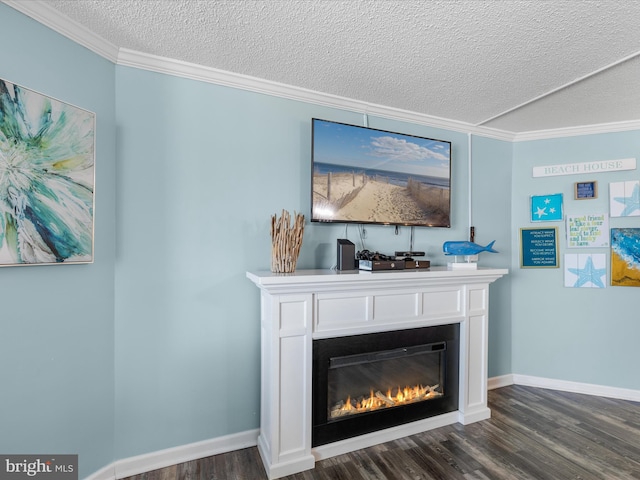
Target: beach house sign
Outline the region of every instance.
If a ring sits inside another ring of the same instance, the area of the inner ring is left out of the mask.
[[[582,174],[589,173],[589,174],[627,170],[636,170],[636,158],[625,158],[627,159],[606,160],[590,162],[552,165],[545,166],[533,167],[533,177],[542,177],[564,175]]]

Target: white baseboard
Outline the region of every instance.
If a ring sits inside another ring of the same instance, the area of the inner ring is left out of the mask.
[[[606,397],[610,398],[640,402],[640,391],[636,390],[614,387],[591,384],[560,380],[524,375],[512,374],[514,384],[555,390]]]
[[[190,461],[246,448],[256,446],[259,429],[248,431],[216,438],[167,449],[157,451],[116,461],[89,476],[84,480],[115,480]]]
[[[258,442],[259,429],[248,431],[149,453],[117,461],[88,476],[85,480],[114,480],[123,478],[197,459],[241,449],[256,446]],[[635,390],[590,384],[515,374],[508,374],[488,379],[488,390],[514,385],[521,385],[612,398],[640,402],[640,391]]]
[[[512,374],[502,375],[503,376],[493,377],[489,378],[487,386],[488,390],[492,390],[494,389],[512,385],[514,384],[514,379]]]
[[[488,379],[488,389],[490,390],[511,385],[519,385],[535,387],[596,396],[640,402],[640,391],[636,390],[592,384],[561,380],[517,374],[502,375],[504,376],[493,377]]]
[[[198,442],[128,458],[115,462],[115,478],[119,479],[169,466],[236,450],[256,446],[259,429],[248,431]]]

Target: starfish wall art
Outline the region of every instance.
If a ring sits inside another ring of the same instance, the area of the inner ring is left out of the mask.
[[[563,221],[563,193],[558,193],[556,194],[544,195],[537,195],[531,196],[531,222]]]
[[[606,284],[606,275],[607,271],[606,264],[606,254],[564,254],[564,283],[565,287],[580,288],[605,288]]]
[[[610,200],[610,216],[613,217],[640,216],[640,181],[628,181],[624,182],[615,182],[609,184]]]

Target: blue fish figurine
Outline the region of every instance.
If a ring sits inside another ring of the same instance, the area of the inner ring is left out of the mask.
[[[467,256],[476,255],[483,252],[499,253],[492,248],[495,242],[495,240],[484,247],[475,243],[467,241],[448,241],[443,244],[443,250],[446,255]]]

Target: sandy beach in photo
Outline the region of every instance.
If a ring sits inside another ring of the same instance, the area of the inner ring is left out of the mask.
[[[328,189],[328,174],[314,174],[314,190],[313,195],[314,211],[318,212],[324,209],[333,213],[333,220],[359,221],[374,222],[430,224],[440,224],[444,221],[442,211],[427,212],[421,208],[420,203],[415,197],[411,195],[408,188],[388,183],[380,179],[367,179],[364,174],[334,173],[331,177],[331,185]],[[422,194],[431,196],[429,203],[435,205],[448,204],[449,190],[437,187],[425,187]]]
[[[640,270],[639,270],[628,263],[613,250],[611,253],[611,285],[616,286],[636,286],[640,285]]]
[[[328,174],[314,174],[313,185],[313,199],[314,203],[323,201],[327,201],[330,203],[334,203],[359,188],[363,187],[366,181],[366,176],[361,173],[331,173],[331,187],[330,192],[328,186]]]

